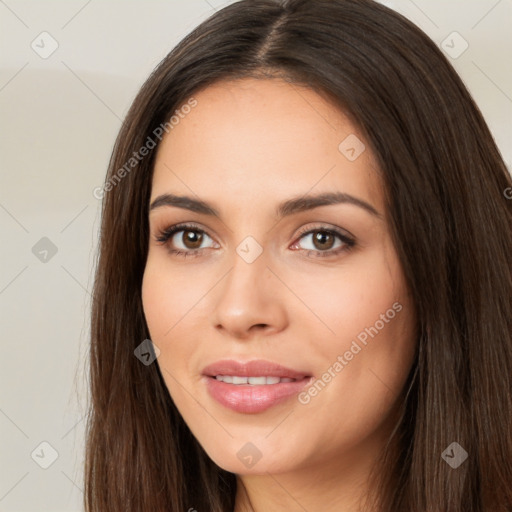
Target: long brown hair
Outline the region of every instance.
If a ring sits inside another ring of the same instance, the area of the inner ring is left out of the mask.
[[[157,364],[143,365],[134,355],[134,349],[149,336],[141,302],[141,285],[148,248],[148,208],[156,148],[135,162],[129,159],[152,139],[158,147],[158,129],[200,90],[222,79],[279,77],[309,87],[333,101],[359,126],[378,162],[382,174],[393,239],[417,310],[418,351],[403,397],[399,421],[379,466],[378,494],[380,511],[449,512],[504,512],[512,509],[512,201],[506,198],[512,180],[480,112],[458,76],[436,45],[412,23],[393,11],[370,0],[242,0],[220,10],[195,29],[170,52],[144,84],[129,110],[115,144],[104,189],[99,253],[93,297],[90,362],[91,407],[87,428],[85,499],[87,512],[166,511],[233,511],[236,477],[213,464],[191,433],[172,402]],[[455,441],[468,453],[468,459],[454,470],[441,455]]]

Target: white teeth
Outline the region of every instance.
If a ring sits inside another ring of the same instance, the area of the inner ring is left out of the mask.
[[[271,376],[266,377],[264,376],[253,377],[233,376],[228,376],[218,375],[214,378],[219,381],[230,384],[239,385],[247,384],[252,385],[268,385],[280,383],[287,383],[295,381],[297,379],[287,378],[282,378]]]
[[[248,379],[248,383],[252,385],[265,385],[266,383],[266,377],[249,377]]]

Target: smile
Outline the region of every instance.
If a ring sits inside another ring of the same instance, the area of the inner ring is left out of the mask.
[[[231,360],[223,360],[208,366],[202,372],[204,384],[211,398],[224,407],[236,412],[244,414],[250,414],[261,413],[278,404],[282,404],[302,391],[312,381],[312,376],[304,372],[291,369],[269,361],[256,360],[243,363]]]

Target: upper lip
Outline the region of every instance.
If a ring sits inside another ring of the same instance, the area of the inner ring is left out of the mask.
[[[254,360],[246,362],[240,362],[233,360],[220,360],[204,368],[202,373],[207,376],[214,377],[220,375],[251,377],[256,377],[260,376],[271,377],[290,378],[299,380],[309,376],[307,373],[294,370],[272,362],[264,360]]]

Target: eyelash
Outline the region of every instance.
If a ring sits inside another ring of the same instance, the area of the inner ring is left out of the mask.
[[[308,256],[313,253],[315,257],[328,257],[352,250],[356,244],[353,239],[335,229],[323,225],[318,227],[301,229],[297,237],[297,241],[306,235],[319,231],[333,235],[339,238],[344,245],[333,250],[328,250],[324,251],[307,249],[298,249],[308,252]],[[198,233],[206,234],[210,238],[212,238],[206,231],[193,224],[183,223],[167,227],[156,234],[155,240],[162,245],[166,245],[173,235],[181,231],[192,231]],[[167,248],[173,255],[184,257],[193,257],[198,256],[203,249],[194,249],[186,251],[169,247]]]

